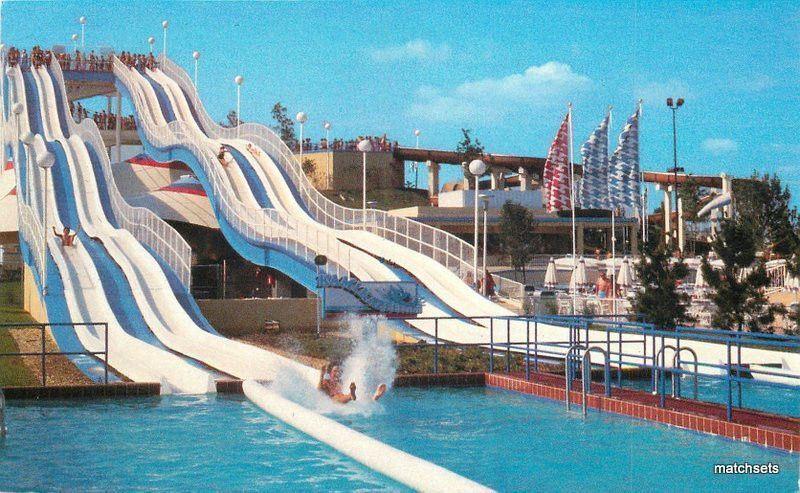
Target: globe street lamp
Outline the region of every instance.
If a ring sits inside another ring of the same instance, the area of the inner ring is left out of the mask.
[[[234,79],[234,83],[236,84],[237,90],[237,106],[236,115],[237,135],[237,139],[239,136],[240,130],[239,128],[241,124],[240,111],[240,89],[244,79],[242,75],[237,75]]]
[[[198,68],[199,64],[200,52],[198,51],[194,51],[192,55],[192,56],[194,60],[194,78],[195,90],[197,91],[199,86],[198,85]]]
[[[296,120],[300,125],[300,161],[302,166],[303,159],[304,137],[304,124],[308,121],[309,117],[308,117],[307,113],[301,111],[296,114]]]
[[[469,163],[469,170],[475,177],[474,206],[474,244],[473,267],[474,282],[477,286],[478,278],[477,263],[478,241],[478,209],[479,179],[485,172],[487,168],[486,163],[478,158]]]
[[[82,49],[85,53],[85,27],[87,20],[86,16],[81,16],[78,20],[81,26],[81,43]]]
[[[685,172],[684,168],[678,167],[677,158],[677,141],[676,118],[677,111],[684,103],[684,98],[678,98],[674,100],[670,97],[666,101],[667,106],[672,110],[673,138],[673,167],[667,171],[673,173],[673,192],[674,202],[673,206],[676,211],[676,219],[677,217],[678,191],[678,172]],[[673,244],[678,244],[678,230],[679,228],[677,223],[680,219],[678,218],[675,225],[673,233]],[[667,218],[671,224],[671,217]]]
[[[150,53],[152,54],[154,50],[155,37],[151,36],[149,38],[148,36],[147,42],[149,46]]]
[[[37,164],[44,172],[44,191],[42,226],[42,247],[41,258],[42,280],[42,294],[46,296],[47,292],[46,260],[47,242],[47,221],[48,187],[48,176],[50,168],[54,165],[55,159],[54,154],[48,151],[37,160]]]
[[[329,136],[329,133],[332,126],[330,122],[324,120],[323,127],[326,133],[326,144],[327,148],[326,157],[326,188],[330,190],[331,188],[331,172],[330,165],[332,148]]]
[[[418,183],[418,179],[419,162],[415,162],[414,166],[415,172],[415,188],[419,187]],[[419,137],[421,133],[420,129],[415,129],[414,131],[414,135],[416,139],[415,149],[419,149]]]
[[[78,44],[77,44],[79,37],[77,33],[71,35],[71,39],[73,43],[73,52],[75,53],[77,52]]]
[[[358,150],[362,152],[362,222],[365,222],[366,209],[367,205],[366,196],[366,153],[372,151],[372,144],[369,139],[365,138],[359,142],[357,146]]]
[[[163,50],[162,52],[164,57],[166,58],[167,54],[167,30],[169,26],[169,21],[165,20],[163,22],[162,20],[163,36]]]

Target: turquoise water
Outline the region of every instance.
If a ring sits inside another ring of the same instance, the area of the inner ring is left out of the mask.
[[[7,410],[8,437],[0,440],[0,490],[122,490],[139,489],[178,490],[339,491],[387,489],[402,490],[398,485],[270,417],[244,398],[215,396],[168,396],[160,398],[131,398],[115,400],[11,401]]]
[[[591,412],[586,419],[578,412],[567,413],[561,403],[503,390],[480,389],[395,389],[382,400],[383,411],[366,418],[347,416],[333,417],[341,422],[405,451],[434,462],[477,481],[502,491],[655,491],[797,491],[800,456],[615,415]],[[714,463],[744,462],[757,463],[773,462],[780,466],[782,472],[773,476],[718,476],[713,474]]]

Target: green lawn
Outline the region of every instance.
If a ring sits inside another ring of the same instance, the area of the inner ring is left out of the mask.
[[[17,323],[34,322],[28,313],[18,306],[21,302],[22,292],[21,282],[0,282],[0,323]],[[23,363],[21,357],[0,357],[0,386],[16,386],[37,385],[38,381]],[[7,331],[0,329],[0,353],[12,353],[18,351],[17,344]]]

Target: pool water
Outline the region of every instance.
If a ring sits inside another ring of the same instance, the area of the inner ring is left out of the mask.
[[[343,491],[379,489],[401,491],[402,487],[267,415],[244,398],[208,395],[92,400],[10,401],[7,410],[8,437],[0,438],[0,490],[117,490],[144,489],[173,490]]]
[[[562,403],[508,391],[488,388],[426,390],[403,388],[392,390],[381,402],[383,410],[366,418],[355,416],[332,416],[339,421],[382,441],[501,491],[691,491],[797,491],[800,456],[611,414],[591,412],[585,419],[579,411],[567,413]],[[780,474],[767,476],[718,476],[713,474],[713,465],[747,461],[752,464],[772,462],[780,466]]]

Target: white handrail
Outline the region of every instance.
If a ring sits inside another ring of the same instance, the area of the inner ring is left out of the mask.
[[[303,171],[298,159],[274,131],[263,125],[248,122],[233,128],[226,128],[219,125],[210,117],[198,95],[189,76],[181,67],[162,55],[159,59],[161,70],[177,82],[191,102],[200,124],[210,138],[239,139],[249,140],[266,151],[286,173],[312,216],[319,222],[334,229],[364,229],[434,259],[453,271],[463,279],[472,271],[474,247],[452,234],[407,218],[395,216],[379,210],[366,210],[346,208],[328,199],[313,186]]]
[[[60,93],[64,112],[70,132],[80,137],[86,145],[91,145],[99,159],[109,194],[112,210],[120,228],[129,230],[139,242],[149,247],[170,266],[185,287],[189,288],[191,283],[191,262],[192,250],[187,241],[171,226],[146,207],[134,207],[127,203],[117,187],[111,168],[110,160],[97,125],[92,119],[87,118],[76,124],[70,114],[62,70],[59,62],[54,57],[49,66],[55,76]]]
[[[137,90],[128,68],[119,59],[114,58],[114,74],[128,90],[138,112],[139,125],[149,142],[159,149],[183,147],[198,160],[211,186],[209,198],[216,202],[219,213],[230,226],[251,243],[271,243],[311,263],[317,254],[326,255],[331,261],[322,269],[325,273],[339,277],[350,277],[350,250],[334,236],[297,219],[273,209],[250,207],[241,202],[233,190],[219,163],[206,146],[199,145],[196,133],[184,122],[174,121],[165,126],[156,125],[144,109],[147,104]]]

